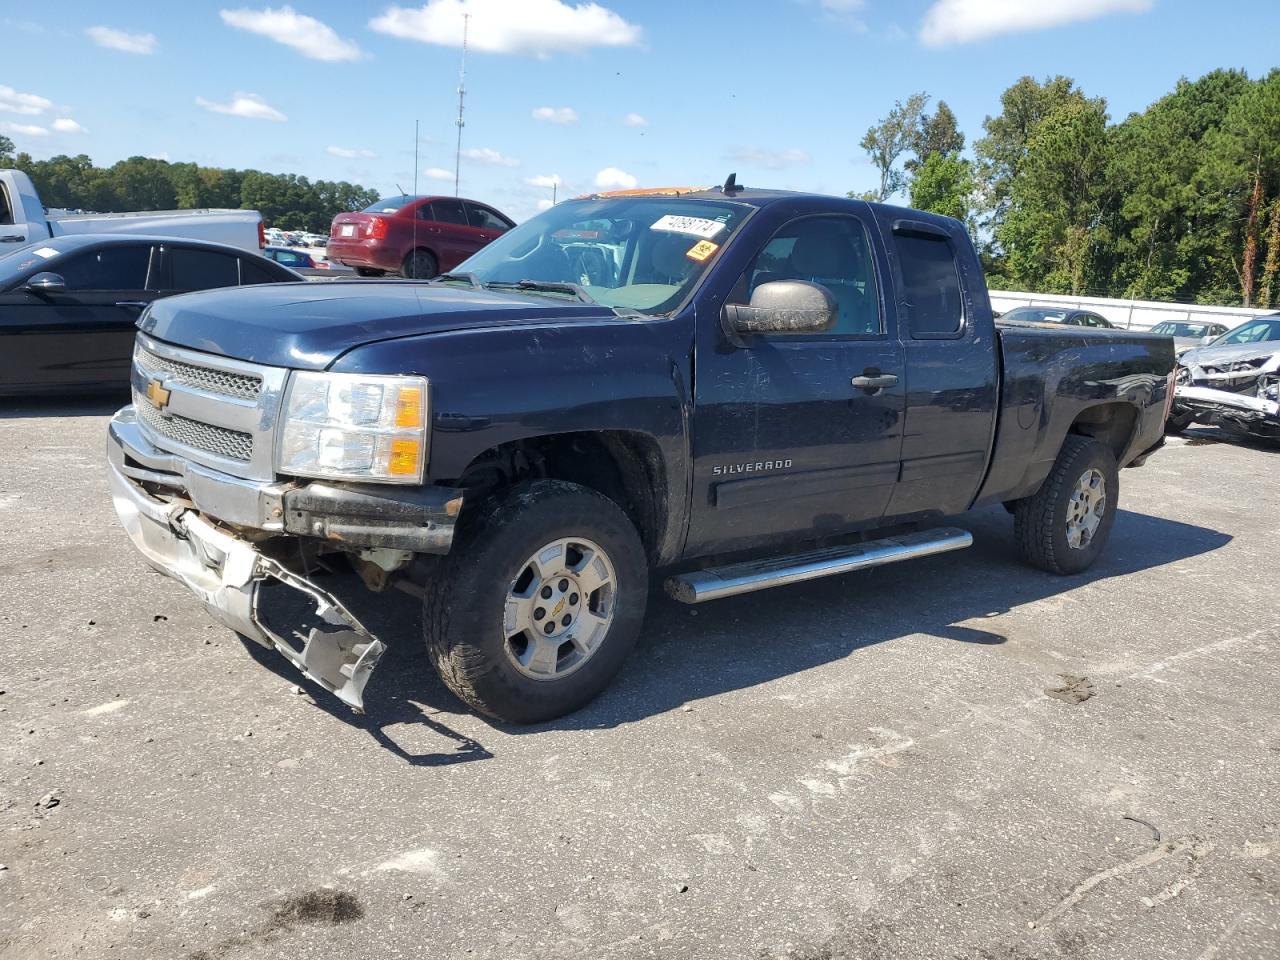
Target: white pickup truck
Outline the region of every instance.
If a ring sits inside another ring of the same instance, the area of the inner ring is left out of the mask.
[[[220,242],[257,253],[264,244],[262,217],[257,211],[233,209],[196,209],[96,214],[46,210],[30,177],[23,171],[3,168],[0,172],[0,256],[26,245],[54,237],[74,234],[130,233]]]

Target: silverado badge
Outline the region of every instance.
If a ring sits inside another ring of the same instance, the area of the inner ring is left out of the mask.
[[[148,383],[145,395],[148,401],[159,411],[164,412],[170,400],[171,392],[163,387],[161,380],[157,379],[153,379]]]

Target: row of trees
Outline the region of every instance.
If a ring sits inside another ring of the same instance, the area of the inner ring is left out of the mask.
[[[135,156],[105,168],[96,167],[87,155],[69,156],[61,155],[39,162],[26,153],[15,153],[13,142],[0,135],[0,167],[16,167],[31,175],[46,206],[107,212],[216,207],[260,210],[266,224],[286,229],[327,233],[334,214],[370,206],[378,197],[378,193],[344,181],[312,181],[303,176],[200,166]]]
[[[945,101],[928,115],[929,96],[919,93],[898,104],[870,131],[861,143],[880,173],[880,188],[863,196],[883,200],[905,191],[913,205],[965,220],[983,250],[992,285],[1035,291],[1280,307],[1280,69],[1257,81],[1240,71],[1218,70],[1193,81],[1181,80],[1175,90],[1143,111],[1111,124],[1105,99],[1088,97],[1069,77],[1021,78],[1001,95],[1001,113],[987,117],[970,157]]]

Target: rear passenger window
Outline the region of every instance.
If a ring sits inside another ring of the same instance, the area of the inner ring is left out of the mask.
[[[172,290],[192,291],[239,285],[238,257],[218,252],[188,248],[170,248],[169,257],[171,265]]]
[[[913,337],[947,336],[957,334],[961,329],[963,321],[962,297],[958,272],[950,244],[945,238],[895,232],[894,240],[899,257],[904,287],[902,294],[908,309],[909,329]]]
[[[244,257],[241,261],[241,285],[251,285],[278,282],[281,278],[264,265]]]
[[[467,223],[462,204],[458,199],[436,199],[431,202],[436,222],[464,225]]]
[[[100,250],[69,257],[57,265],[56,272],[64,278],[68,291],[113,290],[145,290],[151,248],[147,245],[109,246]]]

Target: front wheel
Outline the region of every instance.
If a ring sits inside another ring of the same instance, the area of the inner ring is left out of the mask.
[[[429,279],[435,277],[438,272],[437,262],[434,256],[428,251],[419,249],[411,252],[404,260],[401,272],[403,277],[407,279]]]
[[[1105,545],[1115,520],[1119,490],[1117,465],[1111,449],[1096,439],[1078,435],[1068,435],[1049,475],[1035,495],[1016,502],[1014,513],[1015,540],[1020,557],[1032,566],[1059,574],[1079,573],[1093,564]]]
[[[423,628],[428,651],[443,680],[465,703],[486,714],[510,722],[530,723],[553,719],[580,708],[603,690],[621,668],[638,635],[646,604],[648,571],[645,552],[632,522],[613,501],[590,489],[563,481],[541,480],[515,486],[465,523],[453,549],[426,587]]]

